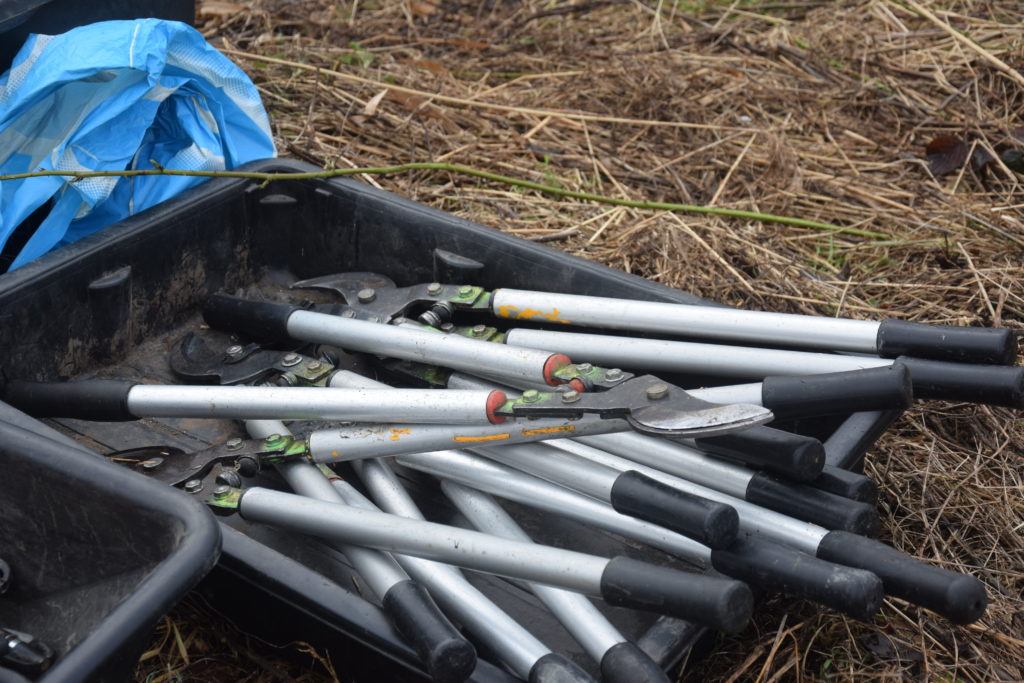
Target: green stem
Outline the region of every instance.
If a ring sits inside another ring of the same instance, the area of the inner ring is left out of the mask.
[[[324,179],[361,174],[385,175],[420,170],[430,170],[457,173],[564,197],[600,203],[639,209],[688,212],[748,219],[880,239],[890,238],[888,234],[791,217],[735,209],[663,202],[653,202],[623,199],[564,189],[453,164],[430,162],[414,162],[392,166],[340,169],[306,172],[273,173],[261,172],[180,170],[159,168],[117,171],[83,171],[75,172],[48,170],[0,176],[0,182],[34,177],[59,176],[77,179],[97,177],[176,176],[244,178],[262,181]]]

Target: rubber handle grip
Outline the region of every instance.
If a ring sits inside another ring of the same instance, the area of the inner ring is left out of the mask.
[[[958,624],[969,624],[981,618],[988,603],[984,584],[975,577],[938,568],[904,554],[891,547],[874,540],[839,531],[834,531],[821,538],[816,553],[817,557],[833,562],[868,570],[880,577],[886,593],[935,612]]]
[[[779,544],[749,538],[738,541],[731,549],[711,551],[711,562],[713,567],[724,574],[771,591],[781,591],[817,602],[849,616],[866,621],[880,609],[884,596],[882,581],[874,574],[868,571],[826,561]]]
[[[830,530],[841,530],[874,537],[880,531],[880,522],[876,509],[870,505],[845,498],[807,486],[784,481],[760,473],[753,476],[747,486],[745,499],[750,502],[800,520],[816,524]]]
[[[1024,367],[999,365],[976,365],[928,360],[918,358],[902,357],[895,362],[907,368],[910,374],[916,397],[920,398],[962,401],[1018,408],[1024,408]]]
[[[699,541],[712,548],[726,548],[735,541],[740,526],[737,511],[729,505],[701,497],[675,488],[635,471],[625,471],[617,477],[610,490],[610,503],[616,511],[662,526]]]
[[[773,412],[776,420],[886,409],[903,409],[909,407],[913,400],[911,376],[905,367],[895,365],[842,372],[812,375],[772,377],[765,378],[762,384],[762,404]]]
[[[757,426],[740,432],[712,437],[700,438],[693,440],[698,449],[710,454],[781,475],[793,480],[804,482],[813,480],[821,473],[825,460],[824,448],[819,440],[764,426]]]
[[[433,680],[439,683],[460,683],[468,678],[475,669],[477,660],[475,648],[456,629],[440,610],[423,587],[409,579],[393,585],[383,596],[382,605],[395,627],[416,652]]]
[[[826,464],[820,476],[808,485],[829,493],[860,502],[873,505],[877,502],[878,488],[877,484],[870,477]]]
[[[665,567],[657,566],[620,556],[610,560],[601,577],[600,587],[603,598],[609,604],[654,612],[696,622],[730,633],[741,631],[752,615],[753,597],[748,586],[737,580],[679,571]]]
[[[1017,342],[1012,330],[1004,328],[978,328],[924,324],[889,319],[882,322],[879,326],[876,338],[876,350],[880,356],[894,358],[905,355],[914,357],[963,363],[1009,365],[1014,363],[1017,352]]]
[[[55,382],[51,383],[22,380],[14,380],[7,384],[3,398],[5,402],[35,418],[58,417],[98,421],[131,421],[139,418],[130,412],[127,405],[129,392],[138,383],[119,380],[92,379],[73,382]]]
[[[633,643],[629,642],[621,642],[609,648],[601,658],[600,664],[601,682],[606,683],[670,683],[668,676],[652,659]]]
[[[560,654],[550,652],[537,660],[531,668],[528,677],[529,683],[595,683],[595,679],[577,665]]]
[[[209,296],[203,303],[202,314],[205,322],[212,328],[239,333],[252,340],[260,343],[273,344],[284,342],[290,338],[287,331],[287,320],[295,310],[302,310],[300,307],[288,304],[250,300],[221,293]]]

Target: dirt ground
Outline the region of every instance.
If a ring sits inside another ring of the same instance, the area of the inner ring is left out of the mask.
[[[1020,185],[1024,144],[1024,3],[990,0],[731,0],[527,0],[523,1],[379,0],[199,0],[197,24],[207,38],[247,71],[262,92],[281,154],[330,168],[381,166],[417,161],[448,162],[569,190],[631,200],[680,203],[806,219],[831,226],[804,227],[750,218],[605,205],[438,170],[361,178],[369,183],[508,233],[741,308],[869,319],[889,318],[966,326],[1024,327],[1024,197]],[[678,671],[679,680],[775,681],[808,679],[1024,680],[1024,503],[1021,462],[1024,422],[1013,408],[919,401],[869,452],[865,469],[881,488],[882,540],[922,560],[979,577],[988,586],[989,610],[979,622],[963,628],[893,598],[869,625],[796,600],[776,599],[762,603],[744,633],[722,638],[711,655]],[[203,641],[186,608],[164,623],[139,673],[155,681],[190,677],[178,645]],[[236,651],[237,670],[258,681],[279,677]],[[326,665],[309,657],[308,680],[331,679]]]

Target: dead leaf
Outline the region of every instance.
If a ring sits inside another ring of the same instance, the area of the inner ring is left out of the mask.
[[[423,16],[429,16],[439,12],[439,8],[433,4],[419,0],[409,0],[409,8],[412,13]]]
[[[364,107],[362,113],[368,117],[372,117],[376,115],[380,103],[389,91],[385,89],[370,99]]]
[[[229,18],[242,12],[246,9],[245,6],[235,3],[222,0],[203,0],[197,9],[197,16],[200,18],[219,18],[224,19]]]
[[[931,172],[937,176],[948,174],[959,170],[967,160],[969,149],[967,144],[958,136],[948,135],[940,135],[929,142],[926,148],[926,156]]]

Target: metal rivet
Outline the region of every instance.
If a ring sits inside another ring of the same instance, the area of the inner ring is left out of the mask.
[[[307,364],[307,368],[314,371],[319,369],[322,367],[322,363],[317,360],[312,360]]]
[[[646,390],[646,395],[649,400],[658,400],[666,397],[669,393],[669,385],[662,383],[659,383],[648,386]]]
[[[142,461],[140,465],[142,469],[147,471],[157,469],[164,462],[163,458],[155,457]]]
[[[577,371],[581,373],[588,373],[593,370],[593,366],[588,363],[582,363],[576,365]]]
[[[364,304],[369,303],[375,300],[376,296],[376,291],[372,288],[367,288],[360,290],[357,294],[357,298],[359,302]]]
[[[186,482],[184,488],[187,492],[196,493],[202,490],[202,481],[198,479],[194,479]]]
[[[433,282],[428,284],[427,289],[428,294],[432,295],[436,295],[440,293],[442,289],[442,285],[437,282]]]
[[[531,389],[524,392],[522,395],[523,400],[527,402],[534,402],[538,401],[541,397],[540,392],[536,390]]]
[[[297,364],[301,361],[301,355],[294,353],[286,353],[282,358],[281,362],[283,366],[289,367],[293,366]]]
[[[470,295],[473,291],[473,287],[469,286],[462,286],[459,290],[459,296],[466,296]]]
[[[235,437],[228,440],[225,445],[228,450],[237,450],[242,447],[243,441],[240,437]]]
[[[472,336],[477,337],[482,336],[486,331],[487,327],[482,324],[478,324],[471,328],[471,332]]]
[[[563,403],[573,403],[580,400],[581,394],[575,390],[571,390],[563,393],[562,392],[561,399]]]
[[[623,370],[616,368],[608,369],[605,375],[606,379],[610,381],[616,381],[621,380],[624,376]]]

